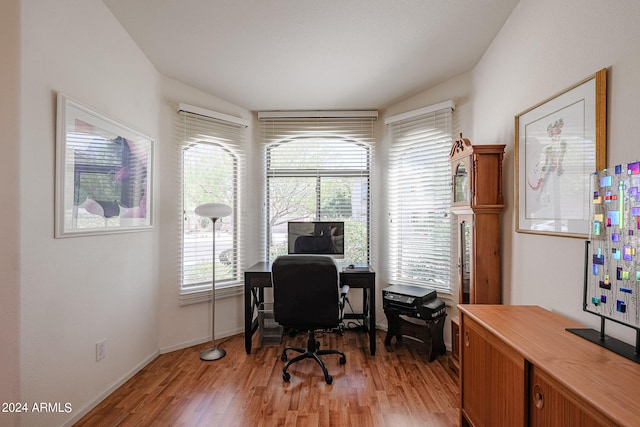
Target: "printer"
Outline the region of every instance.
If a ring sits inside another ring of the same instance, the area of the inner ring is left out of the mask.
[[[383,298],[383,306],[384,310],[393,310],[401,314],[425,320],[430,320],[445,316],[445,304],[441,299],[437,298],[437,294],[434,289],[417,286],[407,285],[392,285],[382,290]]]

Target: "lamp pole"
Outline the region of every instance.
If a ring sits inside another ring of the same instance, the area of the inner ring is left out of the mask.
[[[195,210],[195,213],[200,216],[209,218],[212,222],[212,285],[211,336],[212,347],[208,349],[203,350],[200,355],[200,359],[207,361],[217,360],[222,358],[227,354],[224,349],[215,346],[215,246],[215,241],[216,223],[219,218],[230,215],[232,210],[229,206],[218,203],[206,203],[198,206]]]

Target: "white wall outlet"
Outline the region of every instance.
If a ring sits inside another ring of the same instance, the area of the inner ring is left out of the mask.
[[[102,340],[96,343],[96,362],[97,362],[103,359],[106,355],[106,339],[102,339]]]

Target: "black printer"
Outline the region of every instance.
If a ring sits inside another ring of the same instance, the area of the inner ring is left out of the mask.
[[[392,285],[382,290],[383,298],[383,308],[394,310],[401,314],[425,320],[435,319],[445,315],[445,304],[441,299],[437,298],[437,294],[434,289],[408,285]]]

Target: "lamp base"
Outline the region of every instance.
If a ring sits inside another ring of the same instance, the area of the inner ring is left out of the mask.
[[[215,348],[210,348],[205,350],[201,352],[200,357],[201,360],[210,361],[217,360],[222,358],[226,355],[226,351],[223,349],[219,347],[213,347]]]

